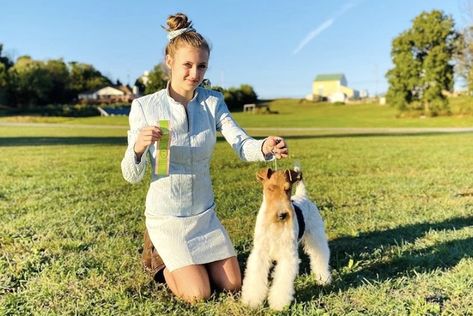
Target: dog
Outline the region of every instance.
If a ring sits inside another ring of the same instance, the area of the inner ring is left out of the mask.
[[[292,302],[294,295],[294,282],[299,270],[298,243],[302,242],[305,251],[310,259],[311,272],[315,275],[318,284],[325,285],[331,283],[331,274],[329,264],[330,252],[322,218],[316,205],[308,199],[306,189],[302,179],[302,174],[299,169],[274,171],[269,168],[260,170],[257,174],[257,179],[263,184],[263,200],[256,219],[253,248],[248,259],[243,282],[241,299],[244,304],[254,308],[260,306],[267,296],[270,307],[275,310],[282,310]],[[273,262],[277,262],[274,268],[271,287],[268,289],[269,282],[268,275]],[[292,187],[296,183],[295,194],[291,197]]]

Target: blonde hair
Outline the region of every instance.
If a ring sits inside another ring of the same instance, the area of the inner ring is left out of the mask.
[[[165,54],[174,57],[176,50],[180,47],[184,45],[189,45],[195,48],[201,48],[207,50],[210,56],[210,48],[208,43],[203,36],[196,31],[192,29],[181,34],[171,39],[167,45],[165,49]],[[192,23],[185,14],[181,13],[177,13],[174,15],[170,15],[167,20],[167,27],[164,27],[167,32],[177,31],[178,30],[192,27]]]

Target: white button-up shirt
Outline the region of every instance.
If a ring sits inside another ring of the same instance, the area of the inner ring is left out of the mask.
[[[210,173],[210,161],[216,141],[217,131],[221,132],[227,141],[242,160],[250,161],[265,160],[261,148],[264,140],[256,140],[247,135],[245,131],[234,121],[225,103],[222,93],[198,87],[193,98],[186,107],[170,98],[167,88],[136,99],[132,103],[129,118],[130,129],[128,133],[128,146],[121,164],[122,172],[125,179],[133,184],[142,180],[148,159],[151,161],[152,171],[151,181],[146,200],[146,217],[165,215],[184,217],[199,214],[214,207],[214,196],[212,188]],[[134,145],[140,129],[147,126],[157,125],[159,120],[170,120],[170,160],[168,176],[159,176],[155,174],[156,145],[150,145],[142,156],[141,161],[137,162],[134,150]]]

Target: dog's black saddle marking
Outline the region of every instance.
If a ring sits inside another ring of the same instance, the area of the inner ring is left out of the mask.
[[[298,240],[300,240],[302,237],[304,233],[305,229],[305,223],[302,211],[296,204],[292,203],[295,211],[299,228],[298,236]]]

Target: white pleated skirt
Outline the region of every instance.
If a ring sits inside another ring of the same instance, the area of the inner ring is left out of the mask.
[[[178,217],[169,215],[149,216],[146,217],[146,225],[151,240],[158,253],[161,257],[169,271],[173,271],[186,266],[197,264],[204,264],[228,258],[237,255],[227,232],[220,222],[215,213],[214,207],[196,215],[183,217]]]

